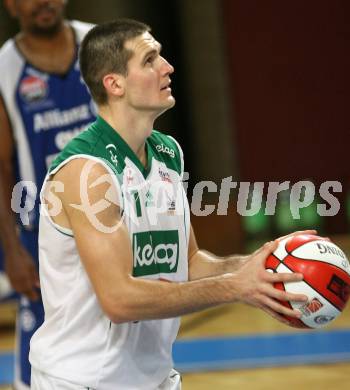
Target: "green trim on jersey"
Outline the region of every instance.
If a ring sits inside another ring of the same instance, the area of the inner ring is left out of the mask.
[[[114,171],[121,185],[121,176],[125,167],[125,158],[128,157],[137,167],[146,179],[152,167],[152,158],[165,163],[168,168],[174,170],[181,176],[181,153],[175,141],[169,137],[153,129],[151,136],[146,141],[147,167],[144,167],[137,156],[121,136],[102,118],[98,116],[96,121],[80,134],[71,141],[66,146],[53,162],[48,171],[51,172],[66,160],[71,157],[77,155],[90,155],[102,159]]]
[[[151,150],[152,155],[159,161],[163,161],[169,169],[176,171],[181,177],[182,173],[181,153],[177,144],[172,138],[159,132],[160,131],[153,130],[152,134],[147,140],[146,144]]]

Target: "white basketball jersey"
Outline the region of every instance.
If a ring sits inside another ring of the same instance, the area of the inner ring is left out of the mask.
[[[30,361],[37,370],[93,389],[104,390],[154,390],[164,381],[172,367],[172,346],[179,328],[179,318],[159,320],[141,321],[119,324],[113,324],[101,309],[87,274],[80,259],[72,232],[55,225],[48,216],[40,215],[39,249],[41,286],[45,311],[45,322],[34,335],[31,342]],[[148,169],[144,168],[128,145],[100,116],[88,129],[69,143],[51,167],[50,174],[54,174],[72,158],[83,157],[102,165],[110,172],[122,203],[122,214],[128,229],[133,250],[133,276],[150,279],[162,279],[172,282],[188,281],[188,247],[190,224],[188,203],[182,186],[183,162],[182,151],[172,138],[154,131],[146,142]]]

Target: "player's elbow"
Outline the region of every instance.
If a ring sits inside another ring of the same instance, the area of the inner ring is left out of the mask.
[[[113,323],[118,324],[135,321],[136,320],[135,315],[135,311],[132,309],[132,305],[125,299],[120,297],[117,299],[110,298],[105,300],[102,304],[103,311],[106,315]]]

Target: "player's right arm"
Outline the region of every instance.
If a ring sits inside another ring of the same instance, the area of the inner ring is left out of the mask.
[[[102,308],[112,321],[118,323],[140,320],[157,319],[174,317],[217,305],[241,300],[246,302],[254,296],[254,306],[271,306],[270,312],[282,313],[298,318],[299,313],[265,298],[266,283],[274,283],[273,274],[268,282],[261,274],[261,264],[275,248],[275,243],[266,244],[255,256],[255,260],[239,272],[216,276],[188,282],[174,283],[132,277],[133,257],[129,234],[126,226],[121,219],[116,192],[112,197],[115,201],[96,215],[103,226],[109,227],[118,226],[113,232],[104,232],[92,225],[87,212],[73,205],[81,205],[81,179],[86,159],[77,159],[71,161],[53,176],[53,181],[61,181],[64,185],[64,191],[57,194],[63,203],[62,212],[54,218],[54,221],[64,227],[72,229],[80,257],[90,279]],[[83,185],[87,192],[89,204],[95,205],[104,200],[109,185],[94,185],[95,181],[108,173],[100,164],[95,164],[91,170],[87,182]],[[289,279],[300,280],[300,275],[284,275]],[[295,295],[295,300],[303,300],[303,296]],[[277,278],[283,277],[277,274]]]
[[[11,201],[12,191],[14,184],[13,156],[14,150],[14,143],[11,125],[2,99],[0,95],[0,198],[0,236],[2,243],[5,259],[5,270],[10,280],[12,287],[18,292],[25,295],[29,298],[34,300],[38,298],[38,294],[36,288],[39,284],[39,280],[33,260],[29,254],[21,244],[17,232],[15,217],[11,207]]]

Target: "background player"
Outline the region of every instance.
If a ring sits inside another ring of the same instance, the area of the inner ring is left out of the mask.
[[[276,248],[276,242],[267,244],[251,256],[222,259],[198,249],[190,223],[188,203],[181,182],[184,167],[182,151],[174,139],[152,130],[155,119],[175,104],[170,85],[173,68],[161,55],[161,46],[149,32],[149,27],[136,21],[121,20],[96,27],[88,33],[82,45],[80,59],[82,74],[99,108],[99,118],[89,129],[71,141],[54,162],[43,190],[43,198],[52,214],[40,217],[40,262],[41,284],[45,305],[45,321],[33,337],[31,343],[32,389],[57,388],[73,389],[78,387],[105,389],[181,389],[179,375],[172,370],[171,348],[179,327],[178,316],[220,304],[239,301],[261,308],[282,322],[279,312],[297,317],[301,314],[285,307],[275,299],[305,301],[306,296],[289,294],[273,288],[273,282],[301,280],[301,274],[271,274],[264,270],[265,257]],[[54,191],[58,183],[62,190]]]
[[[14,289],[21,294],[17,331],[17,349],[15,376],[15,385],[17,389],[26,389],[30,382],[30,367],[28,359],[29,343],[32,334],[43,321],[43,312],[37,270],[38,206],[36,189],[40,189],[49,164],[71,138],[78,133],[95,118],[94,111],[88,91],[81,79],[77,55],[78,46],[91,25],[77,21],[69,22],[64,20],[65,0],[5,0],[9,13],[19,21],[20,33],[5,43],[0,52],[0,180],[0,231],[5,257],[5,269]],[[20,224],[19,231],[11,209],[11,195],[14,184],[20,179],[35,183],[26,187],[25,193],[29,219]]]

